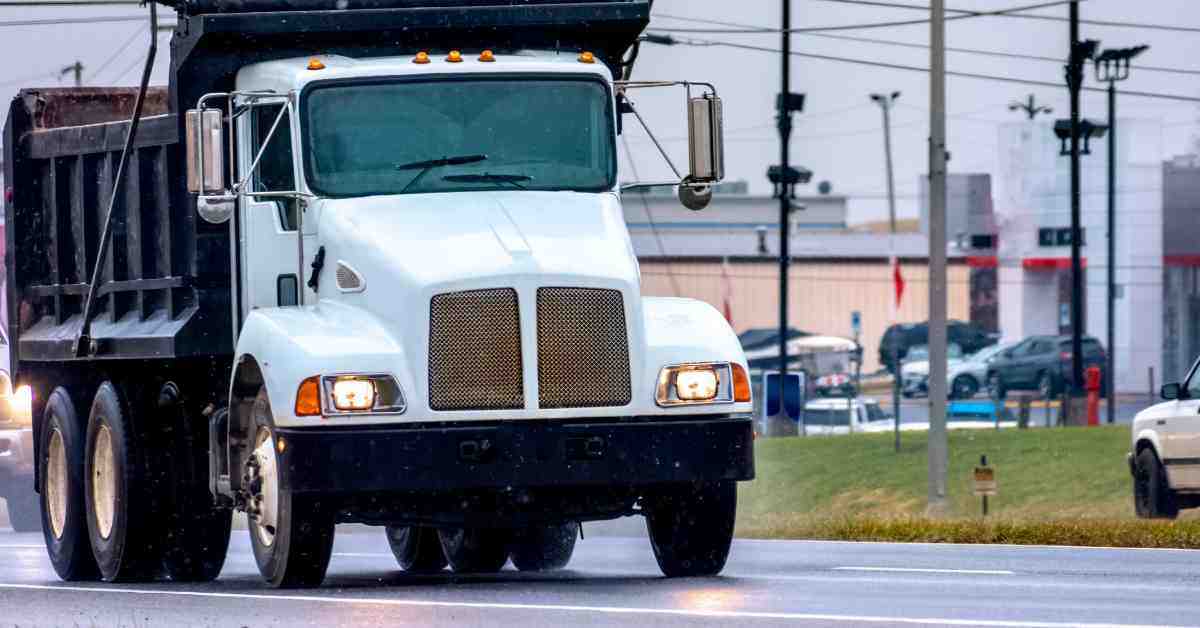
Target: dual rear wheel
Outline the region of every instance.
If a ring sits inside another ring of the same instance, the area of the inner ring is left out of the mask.
[[[455,528],[437,529],[421,526],[387,526],[387,535],[389,544],[401,569],[409,573],[424,574],[441,572],[448,564],[455,573],[494,573],[500,571],[510,559],[518,570],[535,572],[562,569],[569,563],[575,547],[578,531],[578,523],[570,523],[530,526],[516,530],[481,528]]]

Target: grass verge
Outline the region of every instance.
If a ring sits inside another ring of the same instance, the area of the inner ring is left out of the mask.
[[[793,538],[888,541],[1200,548],[1200,518],[1188,512],[1177,522],[1141,521],[1133,515],[1131,480],[1125,458],[1129,445],[1128,426],[1015,430],[964,430],[951,432],[946,511],[939,517],[926,516],[927,474],[926,433],[903,433],[899,453],[894,450],[892,434],[766,439],[756,442],[757,480],[740,485],[738,535],[747,538]],[[971,473],[983,454],[997,473],[999,495],[990,499],[988,518],[982,519],[980,499],[972,495]]]

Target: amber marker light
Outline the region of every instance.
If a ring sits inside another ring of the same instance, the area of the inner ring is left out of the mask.
[[[492,50],[488,49],[484,49],[480,54],[478,60],[481,62],[495,62],[495,56]]]
[[[296,416],[321,416],[319,376],[313,376],[302,381],[298,389],[295,404],[295,412]]]
[[[311,58],[307,65],[307,69],[311,71],[316,71],[325,69],[326,65],[318,58]]]
[[[457,50],[451,50],[446,58],[446,61],[452,63],[462,63],[463,59],[461,52]]]
[[[733,389],[735,402],[747,402],[751,401],[751,389],[749,379],[745,369],[738,363],[731,364],[733,376]]]
[[[584,51],[579,55],[578,60],[579,62],[587,64],[591,64],[595,63],[595,57],[593,53],[589,51]]]
[[[419,51],[416,55],[413,62],[417,64],[426,64],[430,63],[430,58],[428,52],[424,51]]]

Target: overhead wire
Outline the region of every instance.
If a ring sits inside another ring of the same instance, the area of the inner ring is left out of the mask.
[[[924,73],[929,73],[929,68],[902,64],[794,51],[790,55],[806,58]],[[1057,88],[1061,88],[1062,84],[1046,81],[959,71],[945,71],[946,76]],[[781,50],[774,48],[726,41],[695,39],[672,39],[672,45],[699,46],[718,46],[780,54]],[[1117,91],[1121,95],[1186,102],[1200,103],[1200,97],[1122,89]],[[1101,93],[1107,93],[1107,88],[1083,86],[1082,91]],[[663,43],[658,41],[645,40],[649,43]]]
[[[45,26],[79,24],[117,23],[146,21],[146,16],[101,16],[74,18],[52,18],[21,20],[0,20],[0,27]]]
[[[92,72],[90,78],[94,80],[98,78],[115,60],[137,40],[139,36],[149,28],[149,22],[138,28],[109,56],[96,70]]]
[[[920,19],[808,27],[786,29],[790,33],[807,33],[896,27],[930,23],[928,18]],[[946,21],[995,16],[1003,16],[1020,12],[1068,4],[1070,0],[1056,0],[990,11],[971,12],[945,17]],[[717,34],[781,34],[785,29],[771,28],[734,28],[712,29],[690,28],[658,28],[665,32]],[[654,14],[661,17],[672,17],[666,14]]]

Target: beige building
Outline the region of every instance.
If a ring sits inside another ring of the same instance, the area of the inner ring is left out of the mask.
[[[626,219],[641,266],[643,294],[657,296],[681,296],[701,299],[722,310],[723,296],[728,289],[733,326],[738,333],[754,328],[778,327],[779,266],[778,261],[778,201],[770,198],[717,195],[709,208],[698,213],[682,209],[671,195],[648,195],[641,200],[629,194],[625,200]],[[889,264],[889,238],[886,234],[854,232],[845,227],[845,198],[826,196],[797,199],[797,203],[813,209],[794,212],[790,242],[793,261],[789,275],[790,326],[812,333],[851,337],[851,312],[861,311],[865,373],[879,369],[878,344],[891,319],[892,282]],[[892,248],[900,258],[906,289],[897,317],[899,322],[918,322],[928,319],[928,239],[916,232],[896,235]],[[948,271],[949,317],[969,321],[971,270],[965,257],[952,253]]]

